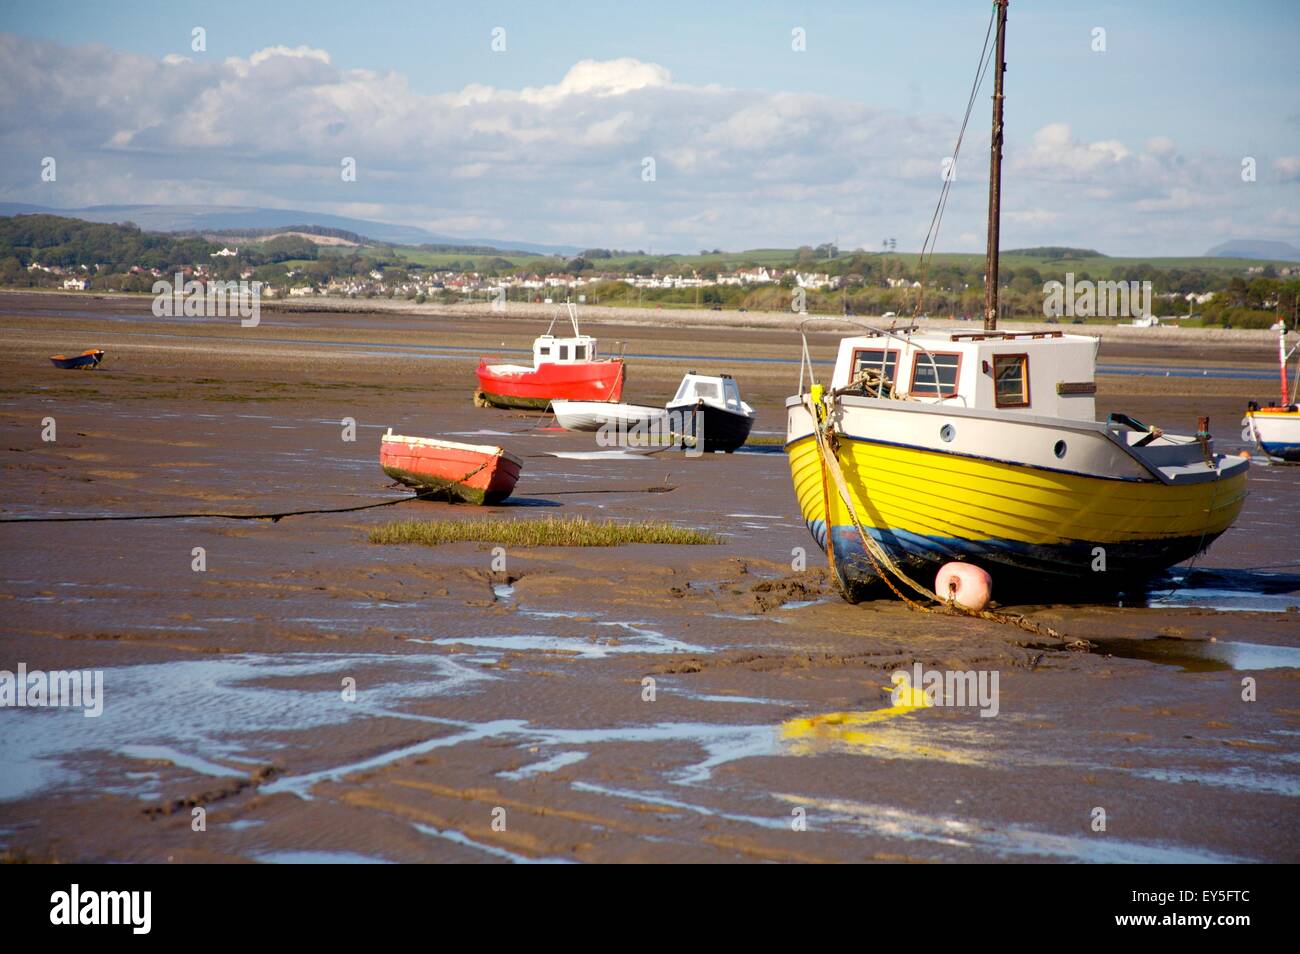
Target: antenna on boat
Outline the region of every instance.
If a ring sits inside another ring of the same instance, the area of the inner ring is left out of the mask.
[[[1279,333],[1279,341],[1278,346],[1281,386],[1281,403],[1283,407],[1288,406],[1290,402],[1288,393],[1287,362],[1289,356],[1286,347],[1286,336],[1287,332],[1285,319],[1281,319],[1274,327]]]
[[[1009,0],[995,0],[997,11],[996,60],[994,79],[992,134],[991,140],[987,255],[986,259],[984,328],[987,332],[996,330],[999,311],[999,294],[998,290],[999,256],[1001,167],[1003,135],[1003,75],[1006,69],[1005,54],[1005,30]]]

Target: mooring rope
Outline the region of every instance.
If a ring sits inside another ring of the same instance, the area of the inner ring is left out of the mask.
[[[1071,645],[1078,643],[1088,645],[1086,640],[1070,640],[1057,630],[1019,615],[972,609],[959,604],[953,599],[943,599],[928,588],[914,580],[892,559],[887,550],[866,531],[860,520],[834,450],[830,445],[835,437],[827,416],[825,423],[811,397],[805,394],[804,402],[813,419],[815,440],[823,462],[824,472],[829,471],[846,506],[851,521],[863,543],[864,550],[878,577],[911,609],[925,613],[946,612],[975,617],[1019,628],[1043,637],[1064,641]],[[890,573],[925,599],[938,604],[942,609],[925,605],[905,595],[890,578]],[[829,518],[829,503],[825,500],[826,526],[826,542],[828,551],[833,551],[832,529]],[[831,555],[831,566],[834,571],[834,559]]]
[[[208,518],[243,520],[269,520],[276,522],[285,517],[314,514],[344,513],[394,505],[420,499],[419,494],[376,503],[350,507],[247,514],[223,512],[78,516],[53,516],[0,518],[0,523],[32,523],[130,521]]]
[[[212,512],[173,514],[74,516],[66,517],[34,517],[0,518],[1,523],[100,522],[206,518],[244,520],[269,520],[273,523],[290,516],[353,512],[394,505],[414,500],[423,499],[443,493],[451,487],[470,479],[496,460],[493,456],[459,479],[450,479],[436,486],[419,490],[415,495],[369,504],[338,508],[310,509],[269,513],[244,514],[225,512]]]

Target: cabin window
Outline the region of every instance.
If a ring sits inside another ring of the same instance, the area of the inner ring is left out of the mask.
[[[559,360],[564,361],[568,359],[568,353],[569,349],[567,345],[559,345]]]
[[[730,379],[724,379],[724,385],[725,401],[727,406],[739,410],[741,404],[738,387],[734,380]]]
[[[539,356],[550,356],[550,346],[541,346],[538,350]]]
[[[698,398],[715,401],[721,401],[721,396],[719,386],[716,382],[705,382],[701,381],[696,383],[696,393]]]
[[[910,391],[915,396],[954,397],[957,393],[958,380],[961,358],[960,353],[944,353],[917,351],[913,357],[913,366]]]
[[[574,356],[575,360],[585,360],[586,352],[586,345],[576,345],[574,348]]]
[[[896,372],[899,353],[897,349],[854,349],[850,377],[850,383],[857,380],[861,372],[865,368],[883,372],[885,378],[892,386]]]
[[[995,386],[995,402],[997,407],[1027,407],[1030,403],[1028,360],[1028,354],[1001,354],[993,356],[993,367]]]

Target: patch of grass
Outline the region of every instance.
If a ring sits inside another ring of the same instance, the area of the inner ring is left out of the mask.
[[[658,521],[618,522],[610,520],[594,521],[581,516],[548,518],[516,519],[493,518],[472,520],[403,520],[391,522],[370,531],[369,541],[376,544],[420,544],[429,546],[468,541],[520,547],[554,546],[569,547],[601,547],[635,543],[688,545],[712,545],[724,542],[717,534]]]
[[[782,446],[786,443],[786,436],[774,434],[770,435],[755,435],[751,434],[747,439],[745,443],[748,445],[762,445],[769,446],[773,445]]]

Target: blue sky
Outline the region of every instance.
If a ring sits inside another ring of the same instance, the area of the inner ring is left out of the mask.
[[[949,154],[990,12],[986,2],[724,3],[585,4],[581,3],[76,3],[44,0],[0,7],[0,27],[31,70],[52,71],[48,43],[67,50],[67,69],[99,80],[81,93],[120,87],[122,103],[157,97],[156,112],[177,121],[179,90],[225,92],[283,103],[283,115],[256,117],[291,128],[328,108],[356,145],[319,132],[271,143],[216,125],[199,145],[144,139],[139,114],[107,100],[93,139],[77,110],[49,98],[77,96],[76,83],[50,83],[33,104],[8,96],[0,139],[8,166],[22,168],[32,154],[61,151],[85,174],[55,191],[8,172],[0,181],[3,199],[57,205],[137,201],[231,201],[364,215],[453,233],[589,244],[693,248],[825,241],[876,246],[876,235],[897,235],[902,246],[919,245],[940,180],[920,172]],[[1057,2],[1012,0],[1008,33],[1008,244],[1086,244],[1111,252],[1194,254],[1233,235],[1300,240],[1295,162],[1300,161],[1300,2]],[[978,233],[989,102],[981,95],[959,173],[943,248],[967,248]],[[331,73],[302,74],[296,95],[286,95],[283,76],[257,93],[257,75],[217,76],[218,65],[274,47],[323,52]],[[546,121],[525,115],[512,93],[555,87],[582,60],[624,64],[577,88],[569,104],[540,103]],[[334,166],[339,148],[357,154],[362,174],[348,193],[291,173],[316,164]],[[765,132],[774,146],[733,151],[711,131],[731,128],[742,139],[764,125],[754,109],[783,117]],[[134,90],[128,75],[169,55],[189,60]],[[477,84],[500,94],[475,104],[440,100]],[[627,90],[620,76],[632,61],[661,71]],[[653,191],[636,175],[646,154],[660,159]],[[1258,179],[1241,189],[1240,162],[1254,157]],[[219,155],[246,154],[246,164],[221,174]],[[207,51],[190,51],[192,27],[207,29]],[[506,28],[506,53],[489,49],[492,28]],[[806,30],[807,52],[791,51],[792,28]],[[1096,27],[1105,29],[1106,52],[1091,50]],[[27,112],[40,104],[66,124]]]

